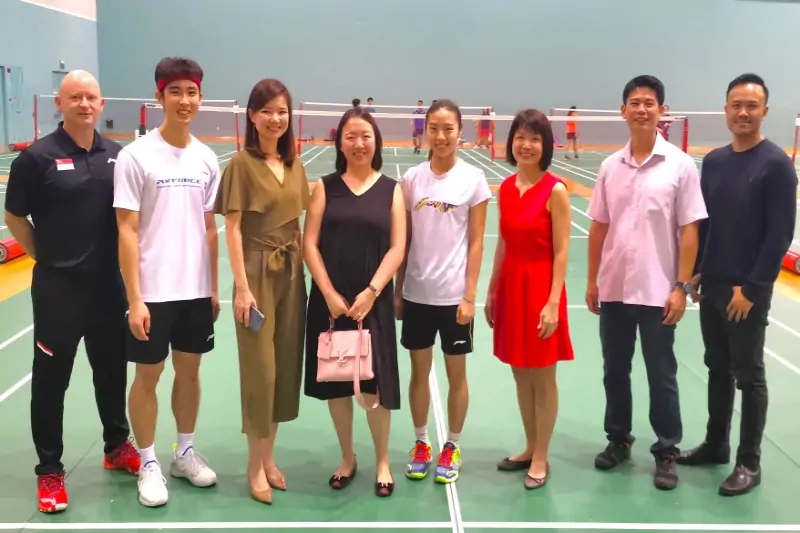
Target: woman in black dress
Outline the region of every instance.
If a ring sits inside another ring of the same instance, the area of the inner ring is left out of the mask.
[[[336,171],[316,182],[306,215],[303,248],[305,261],[312,276],[307,312],[305,395],[327,401],[342,452],[342,461],[328,483],[333,489],[344,489],[357,471],[352,432],[354,387],[352,382],[317,382],[317,347],[320,333],[328,330],[332,316],[335,330],[357,330],[359,320],[371,334],[374,379],[359,382],[366,405],[372,406],[378,393],[379,406],[366,412],[375,447],[377,472],[375,490],[379,496],[389,496],[393,490],[393,478],[389,467],[388,450],[390,411],[400,409],[400,401],[395,320],[393,306],[393,278],[404,258],[406,239],[406,214],[401,189],[396,181],[382,174],[382,138],[374,119],[361,107],[348,110],[343,116],[336,133]]]

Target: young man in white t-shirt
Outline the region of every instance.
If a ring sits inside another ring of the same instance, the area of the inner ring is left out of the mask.
[[[401,182],[410,221],[409,239],[406,260],[397,277],[395,301],[398,317],[402,319],[401,345],[411,351],[412,369],[409,397],[416,438],[406,474],[412,480],[426,477],[433,458],[427,427],[430,404],[429,376],[433,359],[433,347],[438,333],[449,379],[448,405],[448,434],[436,466],[435,481],[448,484],[457,480],[461,462],[459,442],[467,411],[468,393],[465,356],[473,351],[473,324],[476,292],[483,252],[483,242],[488,201],[493,196],[483,171],[458,158],[458,142],[462,129],[461,112],[450,100],[439,100],[426,112],[426,131],[431,150],[431,159],[408,170]]]
[[[124,148],[118,156],[115,168],[115,199],[119,230],[121,267],[129,304],[127,356],[137,367],[130,393],[129,408],[133,432],[142,457],[142,466],[139,472],[139,500],[143,505],[152,507],[167,504],[168,492],[154,448],[157,408],[156,388],[171,347],[175,373],[172,396],[178,439],[169,471],[172,476],[185,478],[198,487],[216,484],[216,475],[194,451],[193,439],[200,394],[199,376],[200,354],[212,351],[214,344],[214,324],[219,312],[217,285],[218,240],[213,208],[220,178],[219,162],[213,151],[190,134],[189,127],[202,101],[201,85],[204,71],[193,60],[165,57],[156,68],[157,99],[164,109],[164,119],[161,125]]]

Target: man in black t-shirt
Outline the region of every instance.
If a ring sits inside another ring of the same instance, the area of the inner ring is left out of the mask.
[[[36,467],[39,511],[47,513],[63,511],[68,504],[62,455],[63,411],[65,394],[68,387],[79,342],[83,339],[93,374],[96,401],[103,428],[104,468],[138,473],[141,458],[129,440],[130,431],[126,415],[127,361],[125,351],[127,303],[118,261],[116,219],[113,207],[114,165],[121,146],[100,136],[94,127],[102,112],[103,102],[97,82],[89,72],[75,71],[65,76],[55,101],[64,118],[55,131],[35,142],[15,159],[11,166],[5,201],[5,221],[12,234],[30,256],[36,260],[31,287],[34,326],[31,413],[32,435],[39,461]]]
[[[700,226],[700,253],[693,284],[702,288],[702,295],[694,295],[700,299],[700,322],[708,371],[708,420],[706,438],[701,445],[682,454],[677,463],[685,465],[726,464],[730,462],[730,434],[735,387],[742,391],[740,439],[733,472],[719,487],[720,494],[732,496],[747,493],[761,482],[760,449],[766,420],[768,399],[764,362],[765,331],[775,283],[784,257],[793,239],[796,215],[797,176],[791,160],[782,149],[762,136],[761,123],[767,114],[769,93],[763,80],[755,74],[744,74],[733,80],[728,87],[725,109],[728,127],[733,135],[733,143],[708,153],[702,162],[701,185],[709,216]]]

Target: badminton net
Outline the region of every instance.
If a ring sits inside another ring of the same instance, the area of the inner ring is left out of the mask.
[[[679,131],[673,127],[669,127],[666,134],[671,141],[673,136],[686,135],[686,139],[682,141],[686,146],[687,153],[696,156],[702,156],[714,149],[730,143],[730,133],[727,127],[724,111],[675,111],[669,110],[664,119],[670,116],[684,117],[685,130]],[[620,109],[585,109],[551,108],[550,114],[557,116],[567,116],[570,111],[577,112],[578,116],[620,116]],[[562,127],[559,133],[563,136],[564,132]]]
[[[96,128],[104,136],[117,140],[132,140],[142,132],[142,126],[148,131],[159,124],[163,113],[159,113],[160,106],[154,98],[138,98],[104,97],[104,109]],[[34,96],[33,131],[35,140],[56,130],[59,122],[63,119],[55,102],[55,94],[39,94]],[[214,121],[222,118],[215,114],[204,115],[197,117],[196,126],[198,131],[217,132],[221,134],[225,131],[220,124],[220,130]],[[204,105],[223,108],[230,112],[237,104],[237,100],[204,100]],[[235,126],[227,126],[227,135],[235,137]]]
[[[587,116],[569,117],[565,116],[548,116],[552,124],[557,148],[563,148],[565,141],[564,136],[558,133],[564,128],[563,122],[574,120],[579,124],[579,149],[609,152],[620,149],[627,143],[629,132],[627,125],[620,116]],[[513,115],[489,115],[463,113],[462,119],[461,147],[485,149],[492,159],[503,159],[506,154],[507,139]],[[343,112],[317,110],[297,109],[292,112],[293,129],[298,143],[298,153],[311,146],[332,145]],[[414,121],[420,118],[419,114],[382,112],[372,114],[382,135],[384,148],[412,150],[414,145],[413,139]],[[236,107],[232,108],[208,106],[202,106],[198,114],[220,114],[229,118],[220,118],[216,122],[227,123],[238,122],[236,142],[237,146],[243,145],[245,121],[244,116],[236,121],[233,117],[246,112],[245,108]],[[687,125],[684,117],[671,115],[664,118],[664,122],[669,124],[672,131],[683,131]],[[685,151],[685,135],[669,135],[669,141]],[[425,152],[429,146],[424,132],[420,145]],[[485,134],[485,120],[490,122],[488,140]],[[301,122],[303,134],[299,134]]]

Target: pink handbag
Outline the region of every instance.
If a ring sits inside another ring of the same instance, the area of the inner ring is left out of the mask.
[[[318,359],[317,374],[317,382],[343,382],[352,381],[354,386],[354,394],[360,406],[366,410],[375,409],[379,404],[379,397],[377,394],[372,407],[367,407],[360,389],[360,381],[374,379],[372,367],[371,335],[368,329],[364,329],[359,321],[357,330],[334,331],[334,320],[331,316],[329,329],[319,334],[317,355]]]

